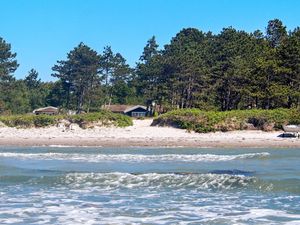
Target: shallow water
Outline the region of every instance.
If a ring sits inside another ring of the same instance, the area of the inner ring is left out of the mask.
[[[56,148],[52,147],[16,148],[1,147],[0,152],[0,224],[300,224],[300,149],[223,149],[121,148]]]

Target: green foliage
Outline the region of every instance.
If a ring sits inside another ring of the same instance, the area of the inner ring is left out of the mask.
[[[162,51],[156,51],[157,45],[154,38],[149,40],[141,57],[141,61],[137,66],[138,93],[142,94],[146,100],[155,100],[159,104],[167,105],[171,108],[200,108],[204,110],[210,110],[214,109],[223,111],[230,110],[254,108],[263,109],[273,109],[281,107],[288,108],[299,107],[300,103],[299,68],[299,53],[300,33],[298,29],[288,35],[285,27],[279,19],[269,20],[265,35],[259,30],[252,33],[237,30],[231,27],[225,28],[219,34],[214,35],[210,32],[204,33],[194,28],[184,28],[172,38],[170,44],[166,45]],[[155,50],[155,54],[149,54],[150,50]]]
[[[34,127],[44,127],[52,125],[55,125],[57,121],[62,117],[58,116],[40,115],[32,115],[26,114],[28,115],[20,115],[2,116],[0,117],[0,121],[4,123],[6,125],[10,127],[19,127],[23,128]]]
[[[22,80],[12,80],[12,81],[8,83],[1,89],[6,94],[1,94],[2,99],[5,104],[4,108],[6,112],[10,112],[12,114],[22,114],[31,111],[30,106],[29,93],[26,86]]]
[[[0,122],[1,122],[10,127],[28,128],[33,127],[44,127],[56,125],[60,121],[63,119],[77,124],[81,127],[84,128],[88,127],[87,124],[91,124],[95,123],[99,124],[103,126],[108,126],[125,127],[133,125],[131,118],[125,115],[113,113],[108,111],[99,111],[101,112],[74,115],[70,116],[66,115],[28,115],[30,114],[22,115],[0,116]]]
[[[16,54],[11,52],[11,46],[0,37],[0,114],[22,114],[30,112],[37,108],[51,105],[57,107],[86,112],[98,111],[105,104],[147,104],[148,109],[153,113],[158,108],[165,110],[183,108],[197,108],[207,111],[220,111],[253,109],[300,108],[300,27],[288,32],[280,19],[273,19],[268,22],[265,32],[257,30],[252,33],[230,27],[225,28],[218,34],[203,32],[195,28],[185,28],[180,31],[171,39],[170,43],[160,48],[154,36],[149,39],[135,68],[130,68],[125,59],[120,53],[114,53],[110,46],[105,47],[103,52],[99,54],[85,44],[81,43],[68,53],[66,60],[58,61],[52,68],[54,77],[59,79],[55,82],[42,82],[38,77],[38,72],[32,68],[24,80],[14,79],[13,74],[17,68]],[[200,126],[196,129],[207,129],[207,126]],[[154,101],[159,107],[154,108]],[[238,124],[234,120],[231,124]]]
[[[213,111],[202,111],[198,109],[187,109],[183,110],[179,110],[171,111],[158,117],[153,120],[153,125],[168,126],[174,126],[179,128],[186,129],[192,131],[203,133],[215,131],[226,131],[247,129],[247,124],[251,124],[257,129],[267,130],[272,129],[281,129],[283,124],[300,124],[300,111],[296,109],[286,109],[264,110],[237,110],[221,112]]]
[[[29,74],[25,77],[24,81],[26,85],[29,89],[36,88],[41,84],[41,80],[39,79],[38,78],[38,73],[35,69],[31,69],[28,73]]]
[[[79,124],[81,126],[87,123],[100,122],[102,125],[107,126],[113,125],[114,126],[120,127],[124,127],[133,125],[132,120],[131,118],[127,116],[122,114],[112,113],[112,112],[104,110],[96,113],[81,114],[70,116],[68,118],[71,122]]]
[[[127,63],[125,58],[119,53],[115,54],[112,50],[110,46],[105,47],[100,59],[101,73],[102,77],[104,78],[103,91],[104,96],[104,100],[103,104],[128,104],[130,98],[135,96],[134,88],[131,83],[133,76],[133,71]]]
[[[58,122],[57,121],[62,117],[60,116],[55,116],[55,117],[48,115],[39,115],[37,116],[33,116],[33,122],[35,127],[44,127],[54,125]]]
[[[283,24],[279,19],[269,20],[268,25],[266,31],[267,35],[266,37],[272,47],[278,47],[283,42],[286,37],[287,39],[287,33],[286,28]]]
[[[91,96],[93,92],[99,85],[101,78],[98,73],[100,68],[100,57],[97,52],[93,50],[85,44],[81,43],[68,53],[67,60],[63,61],[58,61],[58,63],[53,66],[52,70],[56,72],[52,76],[59,78],[63,84],[64,91],[68,95],[60,97],[67,97],[67,108],[68,108],[73,96],[76,101],[76,110],[79,112],[83,111],[83,106],[86,102],[91,101]]]
[[[16,53],[12,53],[11,50],[11,45],[5,41],[1,36],[0,39],[0,81],[2,82],[6,82],[11,80],[12,78],[12,73],[16,70],[19,65],[18,65],[16,59],[15,61],[16,55]]]
[[[29,101],[29,107],[31,112],[36,109],[39,108],[47,106],[46,99],[50,92],[53,85],[50,85],[53,83],[44,83],[40,81],[42,80],[38,78],[38,74],[39,75],[37,71],[33,69],[31,69],[28,73],[28,74],[22,82],[26,87],[25,93],[27,93],[27,98]],[[29,111],[27,110],[28,111],[22,111],[18,113],[24,113]]]

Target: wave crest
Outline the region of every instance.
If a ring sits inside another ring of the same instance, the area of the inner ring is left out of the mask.
[[[50,160],[63,160],[85,162],[119,161],[136,162],[153,162],[160,161],[164,162],[173,161],[189,162],[222,161],[243,160],[250,159],[263,159],[269,157],[270,153],[266,152],[258,153],[251,153],[235,155],[228,155],[206,154],[193,154],[189,155],[185,154],[172,154],[152,155],[130,154],[91,154],[69,153],[17,153],[3,152],[5,153],[0,153],[0,157],[5,157],[25,159]]]
[[[165,174],[151,173],[141,174],[119,173],[72,173],[60,178],[59,182],[68,185],[76,187],[85,187],[87,186],[107,188],[111,189],[130,188],[168,188],[172,189],[181,188],[208,189],[224,189],[243,188],[256,183],[257,179],[253,177],[248,177],[241,175],[215,174],[181,174],[171,173]]]

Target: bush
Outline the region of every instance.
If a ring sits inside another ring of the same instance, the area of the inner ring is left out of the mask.
[[[133,125],[132,119],[126,115],[118,114],[107,111],[99,111],[101,112],[76,115],[51,115],[53,116],[47,115],[31,115],[33,114],[23,115],[0,116],[0,122],[4,123],[6,126],[13,127],[27,128],[34,127],[45,127],[57,124],[60,120],[64,119],[71,122],[71,123],[75,123],[79,125],[79,126],[83,128],[92,127],[94,122],[99,125],[104,126],[109,126],[124,127],[128,126]]]
[[[203,133],[215,131],[229,131],[236,130],[247,129],[247,124],[252,124],[255,128],[268,131],[274,129],[281,129],[283,124],[300,124],[300,112],[295,109],[286,109],[264,110],[237,110],[221,112],[213,111],[203,111],[196,109],[184,109],[182,110],[177,110],[171,111],[158,117],[154,120],[152,125],[167,126],[171,126],[189,130],[189,131],[193,131]]]
[[[113,112],[103,110],[99,112],[95,113],[82,114],[70,116],[71,117],[67,118],[70,122],[79,124],[80,127],[85,128],[87,124],[92,123],[99,123],[104,126],[110,126],[112,125],[118,127],[124,127],[133,125],[132,119],[128,116],[122,114],[112,113]]]
[[[6,125],[10,127],[20,127],[24,128],[33,127],[43,127],[56,124],[57,118],[58,117],[46,115],[13,115],[11,116],[2,116],[0,117],[0,121],[4,123]]]
[[[36,116],[33,116],[33,123],[35,127],[44,127],[52,125],[55,125],[57,122],[59,118],[58,116],[53,117],[55,116],[45,115],[40,115]]]

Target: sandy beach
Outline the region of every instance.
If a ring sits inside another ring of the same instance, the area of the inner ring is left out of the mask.
[[[245,147],[300,147],[300,139],[296,138],[281,138],[282,131],[271,132],[255,131],[243,131],[219,132],[203,134],[191,132],[185,130],[168,127],[154,127],[150,126],[152,120],[147,119],[145,120],[134,120],[134,125],[126,128],[102,127],[97,127],[90,129],[82,129],[75,125],[72,125],[70,130],[63,127],[33,128],[27,129],[0,127],[0,145],[3,146],[93,146],[104,147],[141,146],[158,147],[162,146],[169,147],[234,147]]]

